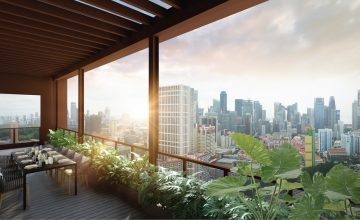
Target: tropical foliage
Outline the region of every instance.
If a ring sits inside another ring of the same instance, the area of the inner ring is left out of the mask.
[[[97,171],[99,178],[112,184],[123,184],[137,191],[139,196],[138,200],[143,206],[156,205],[165,211],[169,217],[186,219],[193,218],[234,219],[360,219],[354,208],[360,201],[360,174],[341,164],[337,165],[327,166],[319,172],[310,169],[310,174],[301,170],[301,158],[293,146],[286,144],[272,150],[268,150],[255,138],[242,134],[233,134],[232,138],[238,147],[244,151],[250,158],[247,162],[239,163],[233,171],[234,175],[218,179],[209,183],[205,183],[197,178],[197,174],[186,176],[180,173],[150,164],[147,158],[134,154],[134,161],[120,155],[112,148],[96,142],[87,142],[83,144],[76,144],[75,137],[59,131],[49,131],[50,142],[56,147],[66,146],[75,151],[91,157],[91,166]],[[302,193],[291,195],[294,190],[303,188]]]

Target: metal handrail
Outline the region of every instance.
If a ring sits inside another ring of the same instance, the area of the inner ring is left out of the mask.
[[[230,168],[210,163],[190,158],[182,156],[167,153],[163,152],[158,152],[159,155],[161,155],[174,158],[181,160],[183,165],[182,168],[183,172],[187,172],[187,164],[190,163],[194,163],[199,165],[217,169],[221,170],[224,172],[224,176],[226,176],[231,172]],[[104,143],[105,141],[114,142],[115,144],[115,148],[116,150],[118,145],[124,145],[130,147],[132,152],[136,149],[144,150],[145,151],[149,151],[149,149],[148,148],[122,142],[118,141],[108,138],[90,134],[84,133],[84,136],[89,136],[93,138],[91,139],[99,139]],[[78,132],[77,131],[65,128],[57,128],[63,130],[63,132],[68,131],[69,133],[71,132],[75,132],[73,133],[78,134]]]

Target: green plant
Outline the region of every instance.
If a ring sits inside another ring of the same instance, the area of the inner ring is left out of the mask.
[[[353,210],[354,204],[360,204],[360,174],[341,164],[339,164],[334,166],[325,176],[317,171],[312,177],[306,172],[302,173],[301,181],[304,187],[305,194],[299,203],[295,204],[293,209],[290,214],[290,219],[302,219],[305,217],[310,220],[315,219],[331,219],[335,218],[358,219],[360,216],[356,216]]]
[[[48,136],[49,138],[50,144],[51,144],[56,148],[64,147],[69,147],[75,145],[76,145],[76,139],[74,135],[70,134],[63,133],[63,131],[59,130],[54,131],[50,129],[49,130]]]
[[[281,217],[286,210],[288,205],[294,202],[293,198],[289,198],[288,193],[290,190],[301,187],[300,183],[287,181],[296,178],[300,175],[301,171],[300,167],[301,163],[301,159],[295,148],[290,145],[285,144],[276,149],[269,151],[256,139],[247,135],[235,133],[232,137],[238,147],[245,151],[247,155],[251,157],[251,161],[239,164],[236,170],[239,176],[228,176],[211,182],[208,186],[207,195],[212,196],[237,199],[242,206],[249,212],[249,217],[253,219],[275,219]],[[273,183],[273,186],[260,187],[267,183]]]

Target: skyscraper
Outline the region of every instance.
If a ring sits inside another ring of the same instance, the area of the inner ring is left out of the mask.
[[[194,130],[196,122],[197,102],[197,91],[187,86],[181,85],[175,85],[171,86],[159,87],[159,145],[161,151],[168,153],[180,155],[184,155],[190,152],[194,151]]]
[[[315,126],[316,132],[319,129],[324,129],[325,115],[324,98],[315,98],[314,105],[314,112]]]
[[[235,109],[236,115],[241,117],[242,115],[243,117],[242,111],[243,113],[243,106],[244,100],[242,99],[235,99]]]
[[[221,91],[220,96],[220,112],[222,113],[226,113],[227,111],[227,93],[225,91]]]
[[[71,125],[76,125],[79,123],[77,122],[78,114],[77,107],[75,102],[71,102],[71,109],[70,114],[71,112],[70,119]]]
[[[357,129],[360,129],[360,90],[358,90],[358,94],[357,105]]]
[[[336,123],[337,125],[337,121],[336,108],[335,100],[334,96],[330,96],[329,103],[329,108],[328,106],[329,112],[329,128],[332,128],[334,131],[335,125]]]
[[[323,152],[329,150],[332,146],[332,136],[333,134],[332,129],[327,129],[327,128],[325,129],[320,129],[318,130],[319,138],[319,142],[320,152]]]
[[[352,105],[352,124],[353,130],[357,130],[358,128],[358,101],[355,100]]]

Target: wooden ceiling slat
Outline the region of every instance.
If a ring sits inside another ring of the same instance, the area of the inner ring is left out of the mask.
[[[51,45],[57,47],[55,48],[60,48],[67,49],[73,51],[80,51],[88,53],[94,53],[98,51],[93,49],[82,47],[78,45],[52,39],[46,38],[40,36],[36,36],[18,31],[16,31],[10,30],[3,26],[6,26],[0,22],[0,35],[1,35],[13,38],[24,41],[36,42],[41,43],[45,45]]]
[[[75,55],[63,52],[61,52],[53,50],[46,48],[40,48],[36,46],[31,46],[19,43],[17,44],[12,43],[14,42],[10,42],[0,41],[0,45],[2,49],[14,49],[12,50],[24,49],[25,54],[29,50],[41,52],[46,56],[46,54],[58,55],[71,58],[78,59],[83,58],[86,56]]]
[[[52,60],[50,59],[56,60],[60,60],[68,63],[76,61],[76,59],[72,58],[65,57],[57,55],[47,54],[45,54],[42,52],[35,51],[15,49],[7,48],[3,48],[3,56],[5,56],[8,54],[12,56],[16,56],[20,57],[22,56],[26,56],[30,58],[39,59],[47,59]],[[0,54],[2,54],[1,52]]]
[[[76,48],[80,48],[96,50],[96,49],[100,50],[104,48],[104,47],[98,44],[87,42],[79,42],[79,40],[75,38],[70,37],[63,35],[53,34],[55,33],[40,30],[32,28],[26,26],[22,26],[18,24],[0,20],[0,27],[10,30],[16,31],[30,35],[35,38],[35,37],[38,38],[47,39],[51,42],[62,42],[66,45],[72,45]]]
[[[26,19],[27,18],[18,17],[13,15],[7,14],[0,12],[0,21],[4,21],[19,26],[25,27],[29,30],[34,34],[40,34],[45,36],[49,36],[62,39],[65,39],[73,43],[77,43],[79,44],[91,46],[95,48],[100,49],[104,46],[109,46],[114,42],[95,37],[90,35],[77,32],[63,28],[60,28],[55,26],[40,22]],[[26,29],[22,28],[24,30]]]
[[[39,58],[23,57],[19,57],[12,55],[2,54],[0,58],[0,62],[5,61],[17,60],[23,62],[34,62],[46,64],[53,65],[59,65],[66,66],[67,64],[67,62],[66,61],[62,61],[54,59],[48,59],[50,58],[44,59]]]
[[[20,66],[16,65],[12,64],[12,65],[2,68],[2,72],[8,72],[19,73],[23,74],[34,75],[35,72],[37,76],[39,74],[37,73],[42,73],[44,75],[52,75],[50,74],[57,71],[55,70],[61,69],[61,66],[60,68],[48,67],[38,67]],[[13,66],[19,66],[17,67],[13,68],[15,67]]]
[[[3,3],[0,3],[0,11],[7,14],[11,14],[16,16],[21,17],[40,22],[49,24],[54,26],[63,28],[75,31],[81,33],[83,33],[101,38],[107,40],[114,41],[114,42],[120,39],[119,36],[109,33],[92,28],[82,25],[60,19],[46,15],[42,14],[38,12],[31,11],[11,5]]]
[[[24,41],[24,40],[18,37],[11,37],[5,36],[0,34],[0,40],[3,42],[8,42],[14,44],[21,45],[25,45],[31,47],[40,48],[52,51],[57,51],[55,52],[63,53],[77,57],[82,57],[87,56],[92,54],[93,53],[86,52],[76,51],[66,48],[54,47],[53,45],[41,43],[32,40],[28,40]]]
[[[79,60],[79,58],[70,57],[64,56],[50,52],[35,50],[30,50],[26,48],[16,47],[9,46],[8,44],[4,44],[3,46],[2,44],[2,52],[8,54],[8,53],[17,54],[20,56],[27,55],[30,57],[47,58],[47,57],[53,59],[62,60],[68,62],[74,62],[75,60]]]
[[[163,2],[177,9],[181,9],[182,8],[182,4],[181,0],[160,0]]]
[[[50,68],[48,69],[60,68],[66,66],[66,64],[52,64],[50,65],[44,62],[31,61],[19,60],[6,60],[0,59],[0,61],[3,65],[4,66],[14,64],[13,66],[26,67],[26,68],[37,67]]]
[[[125,28],[132,31],[138,31],[141,27],[141,25],[123,18],[114,15],[97,9],[93,7],[87,5],[73,0],[39,0],[39,1],[59,7],[72,12],[84,15],[84,16],[92,18],[98,20],[120,27]]]
[[[39,2],[35,1],[11,0],[12,1],[0,0],[1,2],[5,2],[14,6],[19,7],[44,14],[50,16],[71,22],[89,27],[110,33],[120,36],[126,36],[130,33],[128,31],[110,24],[106,23],[78,14],[68,11],[58,7]]]
[[[160,6],[156,4],[149,1],[130,0],[121,0],[124,2],[135,7],[157,16],[161,18],[165,17],[167,13],[167,10]]]
[[[151,23],[153,19],[151,17],[144,14],[135,10],[122,5],[113,1],[109,0],[81,0],[81,1],[102,9],[116,14],[125,17],[143,24],[147,24],[147,25]]]

